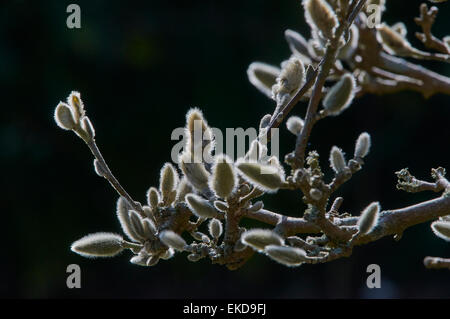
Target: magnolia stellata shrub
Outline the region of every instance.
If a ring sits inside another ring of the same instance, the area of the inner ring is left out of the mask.
[[[200,109],[191,109],[186,116],[186,142],[177,163],[165,163],[162,167],[159,181],[148,189],[146,203],[135,202],[110,171],[96,144],[94,127],[89,119],[79,93],[72,92],[65,103],[60,101],[55,111],[55,120],[61,128],[75,132],[87,145],[94,156],[94,171],[109,182],[119,194],[116,213],[124,235],[103,232],[86,236],[72,244],[72,251],[87,257],[112,257],[127,249],[133,253],[129,262],[143,266],[154,266],[160,261],[184,254],[192,263],[204,258],[232,269],[240,268],[256,251],[286,266],[294,267],[307,263],[322,263],[351,255],[352,248],[391,235],[398,240],[407,227],[432,220],[432,230],[440,238],[450,240],[450,186],[443,168],[432,169],[433,182],[418,180],[405,169],[398,172],[398,188],[410,192],[433,191],[441,195],[429,201],[400,209],[382,211],[379,202],[368,203],[353,215],[341,211],[342,198],[334,195],[337,190],[362,168],[371,148],[370,134],[364,131],[357,137],[353,151],[331,145],[327,164],[320,160],[318,152],[306,149],[312,129],[317,122],[347,112],[354,100],[368,93],[384,94],[404,90],[418,91],[427,97],[437,93],[450,94],[450,79],[403,59],[430,59],[449,63],[450,37],[439,39],[430,32],[439,9],[423,4],[415,21],[422,31],[415,34],[424,43],[425,49],[414,48],[408,40],[405,25],[400,22],[390,26],[385,23],[374,24],[374,13],[379,18],[389,5],[382,0],[304,0],[299,3],[299,19],[301,10],[310,28],[310,35],[303,35],[288,29],[284,34],[292,54],[278,66],[257,62],[251,63],[247,71],[249,82],[274,102],[273,112],[261,116],[258,138],[252,141],[244,157],[233,159],[215,150],[214,134]],[[293,191],[301,197],[307,208],[297,216],[290,217],[265,209],[262,195],[275,193],[281,189]],[[271,132],[286,120],[286,128],[297,137],[294,150],[286,155],[282,164],[276,156],[269,156]],[[425,264],[430,267],[447,267],[450,262],[444,258],[426,257]],[[263,228],[250,229],[240,226],[243,218],[258,220],[266,224]],[[304,117],[288,115],[295,105],[302,101],[308,104]],[[331,165],[333,176],[326,176],[322,165]]]

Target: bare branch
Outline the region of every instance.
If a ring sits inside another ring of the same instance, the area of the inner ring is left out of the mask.
[[[295,150],[295,158],[292,164],[293,169],[303,167],[306,147],[313,126],[316,121],[317,110],[322,96],[322,89],[332,67],[334,66],[338,49],[338,45],[342,35],[348,30],[357,14],[359,13],[366,1],[367,0],[361,0],[349,14],[348,18],[341,23],[335,32],[333,39],[328,41],[325,54],[319,67],[319,73],[316,79],[311,97],[309,102],[305,119],[305,123],[301,132],[297,138]]]
[[[444,42],[432,35],[431,29],[435,21],[438,12],[438,8],[434,6],[429,9],[426,3],[422,3],[420,7],[420,17],[416,17],[414,20],[422,29],[422,33],[417,32],[415,35],[427,48],[433,49],[446,55],[450,54],[450,48],[446,46]]]
[[[90,141],[85,141],[87,145],[96,159],[97,159],[102,167],[105,173],[103,176],[112,186],[116,190],[118,194],[126,199],[128,203],[133,209],[139,213],[144,217],[145,215],[142,208],[142,205],[132,199],[130,195],[126,191],[112,173],[98,148],[94,139],[88,140]]]
[[[450,258],[444,259],[446,258],[434,257],[426,257],[424,260],[424,264],[426,268],[431,269],[439,269],[448,268],[450,271]]]

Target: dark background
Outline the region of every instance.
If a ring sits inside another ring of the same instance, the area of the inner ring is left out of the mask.
[[[398,243],[390,237],[355,249],[352,257],[321,265],[310,265],[288,269],[258,254],[241,269],[233,272],[205,261],[190,263],[182,255],[151,268],[130,265],[128,252],[114,259],[87,260],[69,251],[70,243],[84,235],[98,231],[121,232],[115,216],[116,195],[106,182],[95,175],[89,150],[74,134],[60,130],[53,120],[54,107],[73,90],[80,91],[88,112],[97,129],[97,141],[116,176],[135,199],[143,201],[148,186],[157,185],[160,167],[170,159],[170,151],[175,142],[170,140],[171,130],[184,125],[186,111],[193,106],[201,107],[211,125],[223,129],[227,127],[256,127],[262,115],[272,111],[273,103],[251,86],[246,77],[247,66],[253,61],[263,61],[277,65],[291,54],[282,36],[286,27],[308,34],[299,0],[273,1],[76,1],[81,7],[82,29],[66,28],[66,6],[73,1],[12,1],[2,1],[0,8],[0,139],[2,252],[0,259],[0,296],[7,298],[111,297],[116,298],[254,297],[281,298],[357,298],[450,297],[450,274],[448,270],[426,270],[422,262],[425,256],[450,256],[450,245],[432,234],[428,223],[408,229]],[[395,171],[408,166],[417,177],[429,179],[431,167],[443,166],[449,169],[450,101],[449,96],[437,95],[427,100],[412,91],[379,97],[370,94],[358,100],[340,117],[326,119],[318,124],[313,132],[310,149],[317,149],[322,155],[323,166],[327,167],[328,153],[332,145],[339,145],[348,153],[352,152],[355,139],[363,130],[372,134],[373,146],[365,168],[339,191],[345,198],[343,209],[356,214],[371,201],[379,200],[384,208],[398,208],[431,198],[433,194],[408,194],[395,189]],[[403,20],[409,28],[409,40],[420,48],[413,35],[417,28],[414,23],[420,1],[391,1],[384,19],[390,24]],[[296,216],[301,206],[298,194],[281,192],[266,197],[266,208]],[[380,264],[382,272],[382,289],[366,289],[366,267],[373,263]],[[82,288],[70,290],[66,286],[66,266],[75,263],[82,268]],[[450,4],[443,4],[434,30],[437,36],[445,36],[449,32]],[[294,137],[282,129],[281,154],[293,149]],[[450,76],[450,66],[431,61],[425,66]],[[295,109],[293,113],[304,116],[305,103]]]

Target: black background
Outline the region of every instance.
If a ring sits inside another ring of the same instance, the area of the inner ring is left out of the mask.
[[[352,257],[321,265],[308,265],[293,269],[285,268],[258,254],[241,269],[233,272],[205,261],[190,263],[181,254],[150,269],[129,264],[129,253],[113,259],[87,260],[69,251],[70,243],[88,233],[99,231],[120,232],[120,227],[114,215],[116,195],[106,182],[94,175],[90,152],[74,134],[60,130],[53,121],[53,108],[73,90],[80,90],[89,115],[97,130],[97,141],[114,173],[132,196],[142,202],[149,186],[157,185],[160,167],[170,159],[170,151],[175,142],[170,140],[171,130],[184,125],[186,111],[193,106],[200,107],[211,125],[220,129],[257,126],[261,117],[273,109],[273,103],[251,86],[246,77],[247,66],[255,60],[278,64],[291,54],[282,35],[286,28],[297,30],[308,36],[299,0],[273,1],[252,0],[240,1],[77,1],[81,8],[82,28],[69,30],[66,26],[66,7],[71,1],[11,1],[0,3],[0,139],[2,252],[0,262],[0,296],[27,298],[95,297],[113,298],[355,298],[450,297],[450,273],[446,270],[426,270],[421,262],[425,256],[450,256],[450,245],[432,234],[428,223],[408,229],[399,243],[387,238],[355,249]],[[355,214],[372,201],[379,200],[383,208],[398,208],[431,198],[433,194],[407,194],[395,189],[395,171],[407,166],[417,177],[428,179],[431,167],[443,166],[449,168],[449,96],[437,95],[426,100],[419,93],[403,92],[381,97],[370,94],[354,102],[353,106],[339,117],[326,119],[315,126],[309,149],[318,149],[325,168],[330,147],[337,144],[350,154],[359,132],[369,131],[374,145],[364,168],[339,193],[345,198],[343,209]],[[420,1],[390,1],[384,18],[389,25],[402,20],[409,28],[408,39],[420,48],[413,35],[417,28],[414,23]],[[265,197],[268,209],[297,217],[302,206],[299,195],[286,191]],[[366,267],[373,263],[380,264],[382,272],[382,289],[366,289]],[[70,290],[66,286],[66,267],[74,262],[82,268],[82,288]],[[443,37],[449,31],[450,4],[443,4],[434,30],[437,36]],[[281,136],[281,155],[293,149],[294,137],[282,129]],[[450,66],[430,61],[424,65],[445,75],[450,75]],[[304,116],[305,103],[300,103],[292,113]]]

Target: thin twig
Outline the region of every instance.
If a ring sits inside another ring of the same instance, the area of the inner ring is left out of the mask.
[[[322,95],[322,89],[331,69],[335,62],[338,49],[338,44],[343,33],[350,27],[358,13],[359,13],[366,1],[367,0],[361,0],[351,12],[345,23],[341,23],[337,29],[333,38],[328,42],[325,54],[323,58],[322,63],[319,67],[319,71],[309,103],[305,119],[305,123],[301,132],[297,138],[295,150],[295,159],[293,163],[293,169],[303,167],[304,163],[304,157],[308,140],[313,126],[316,120],[316,114]]]
[[[423,3],[420,7],[420,17],[416,17],[414,20],[422,29],[422,33],[417,32],[415,35],[426,47],[437,51],[442,53],[447,56],[447,63],[448,61],[448,55],[450,54],[450,50],[442,41],[437,38],[432,34],[431,29],[435,21],[438,11],[437,7],[432,6],[429,11],[427,4]]]
[[[426,268],[431,269],[439,269],[448,268],[450,271],[450,258],[432,257],[426,257],[424,260],[424,264]]]
[[[103,157],[94,139],[92,139],[86,142],[87,145],[96,159],[98,160],[100,164],[103,168],[105,173],[103,176],[112,186],[117,192],[121,196],[125,198],[130,206],[136,211],[141,214],[141,216],[145,217],[143,210],[141,205],[134,201],[130,195],[126,191],[112,173],[106,162]]]

